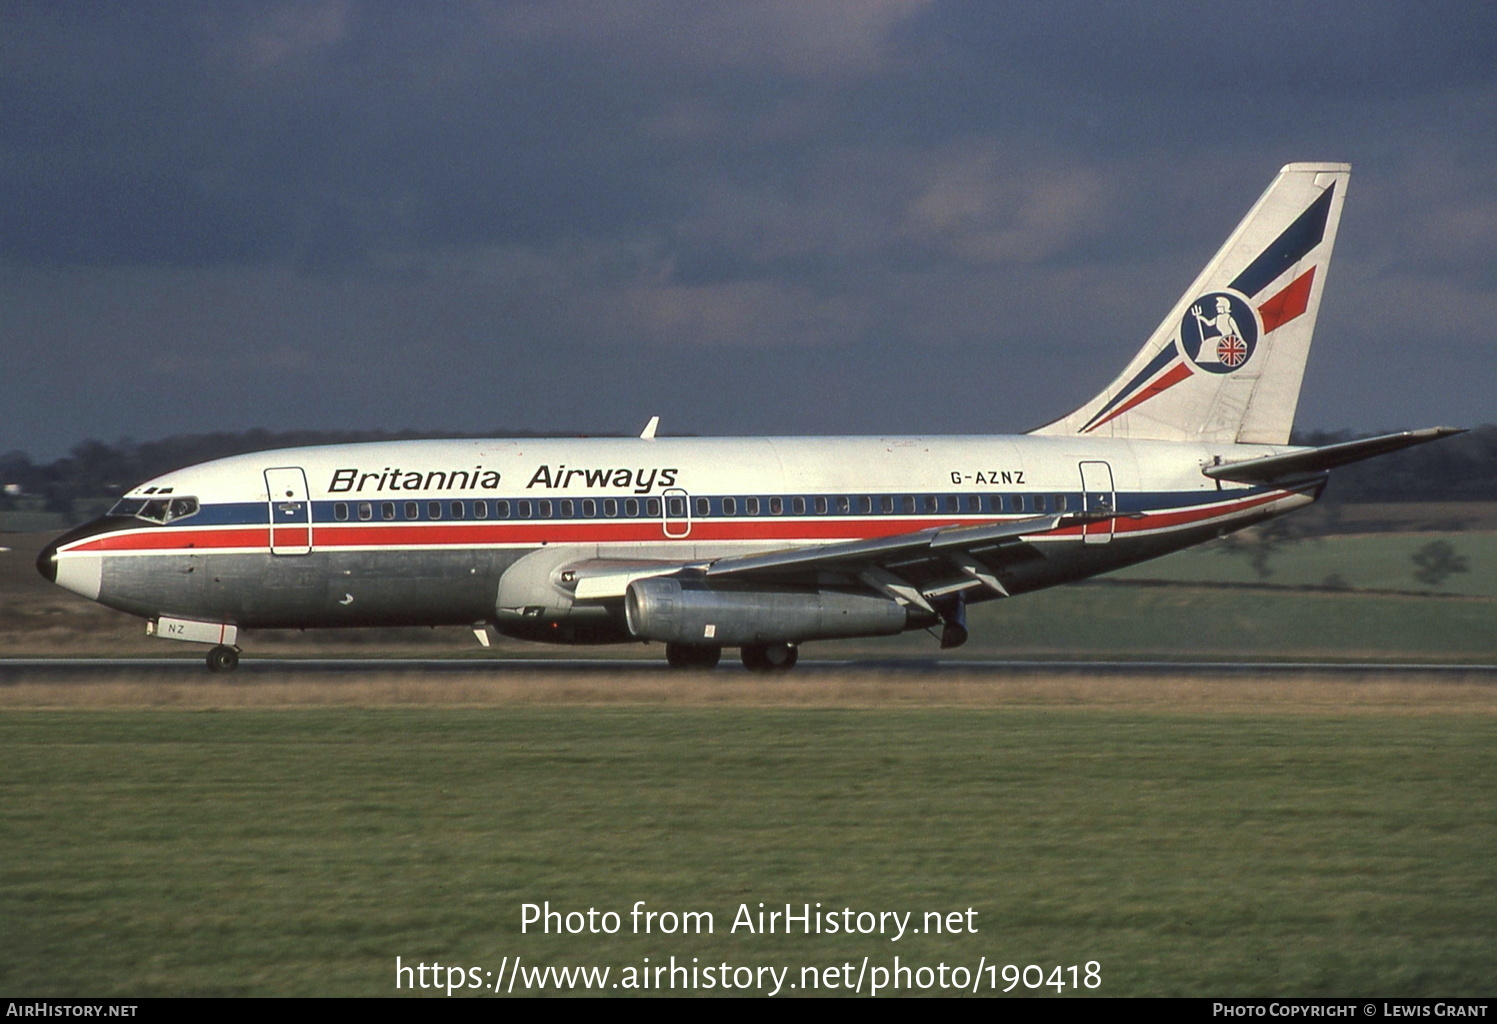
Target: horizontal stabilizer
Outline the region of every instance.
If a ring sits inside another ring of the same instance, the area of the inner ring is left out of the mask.
[[[1465,432],[1462,428],[1436,427],[1413,431],[1407,431],[1276,455],[1206,467],[1203,474],[1215,479],[1246,483],[1267,483],[1289,477],[1319,472]]]

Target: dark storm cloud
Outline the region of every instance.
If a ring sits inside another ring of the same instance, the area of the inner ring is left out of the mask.
[[[143,22],[134,6],[32,9],[10,49],[31,51],[28,59],[5,75],[5,109],[21,112],[4,123],[6,206],[3,249],[26,261],[95,264],[157,262],[185,264],[353,258],[384,246],[427,243],[460,244],[542,236],[589,226],[616,228],[621,214],[649,216],[648,181],[626,204],[605,169],[631,162],[628,93],[578,83],[560,54],[508,46],[502,37],[476,48],[472,41],[482,28],[472,8],[308,4],[187,7]]]
[[[1489,326],[1497,315],[1497,16],[1490,4],[935,4],[914,0],[669,0],[414,4],[311,0],[290,3],[105,5],[11,4],[0,27],[0,326],[17,416],[12,445],[47,452],[86,436],[265,426],[626,429],[656,410],[678,431],[1019,430],[1085,398],[1111,376],[1284,161],[1349,159],[1357,167],[1300,420],[1330,426],[1492,418],[1489,401],[1469,384],[1410,389],[1387,372],[1445,350],[1476,379],[1494,369]],[[67,403],[28,397],[47,394],[66,366]]]

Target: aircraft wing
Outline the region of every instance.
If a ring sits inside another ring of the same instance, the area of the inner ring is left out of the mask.
[[[720,580],[742,580],[789,585],[834,581],[862,584],[928,610],[932,599],[982,585],[1005,597],[1007,593],[994,573],[997,566],[1038,556],[1023,539],[1064,526],[1102,519],[1105,515],[1061,513],[991,524],[932,528],[893,536],[791,548],[690,563],[636,563],[626,566],[583,562],[571,567],[576,574],[576,596],[578,600],[622,598],[630,581],[646,577],[684,573]]]
[[[1098,517],[1073,514],[1053,514],[1005,522],[973,526],[934,528],[901,535],[721,558],[706,567],[703,574],[710,579],[743,579],[790,583],[819,581],[829,574],[848,577],[901,601],[932,610],[929,600],[982,585],[1003,596],[1009,595],[994,573],[997,564],[1036,556],[1024,543],[1024,537],[1051,531],[1069,521],[1081,522]]]

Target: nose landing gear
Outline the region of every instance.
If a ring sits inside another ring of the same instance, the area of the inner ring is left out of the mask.
[[[225,672],[233,672],[237,667],[239,660],[239,651],[234,647],[223,645],[216,645],[207,654],[206,663],[209,670],[216,673]]]

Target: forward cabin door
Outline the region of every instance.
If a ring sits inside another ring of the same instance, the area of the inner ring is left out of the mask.
[[[264,473],[269,501],[269,545],[273,555],[307,555],[312,549],[312,512],[305,472],[298,467],[268,469]]]
[[[1086,513],[1116,513],[1116,492],[1110,464],[1103,461],[1082,461],[1080,465],[1084,507]],[[1115,518],[1083,524],[1084,541],[1088,544],[1104,544],[1112,540]]]

